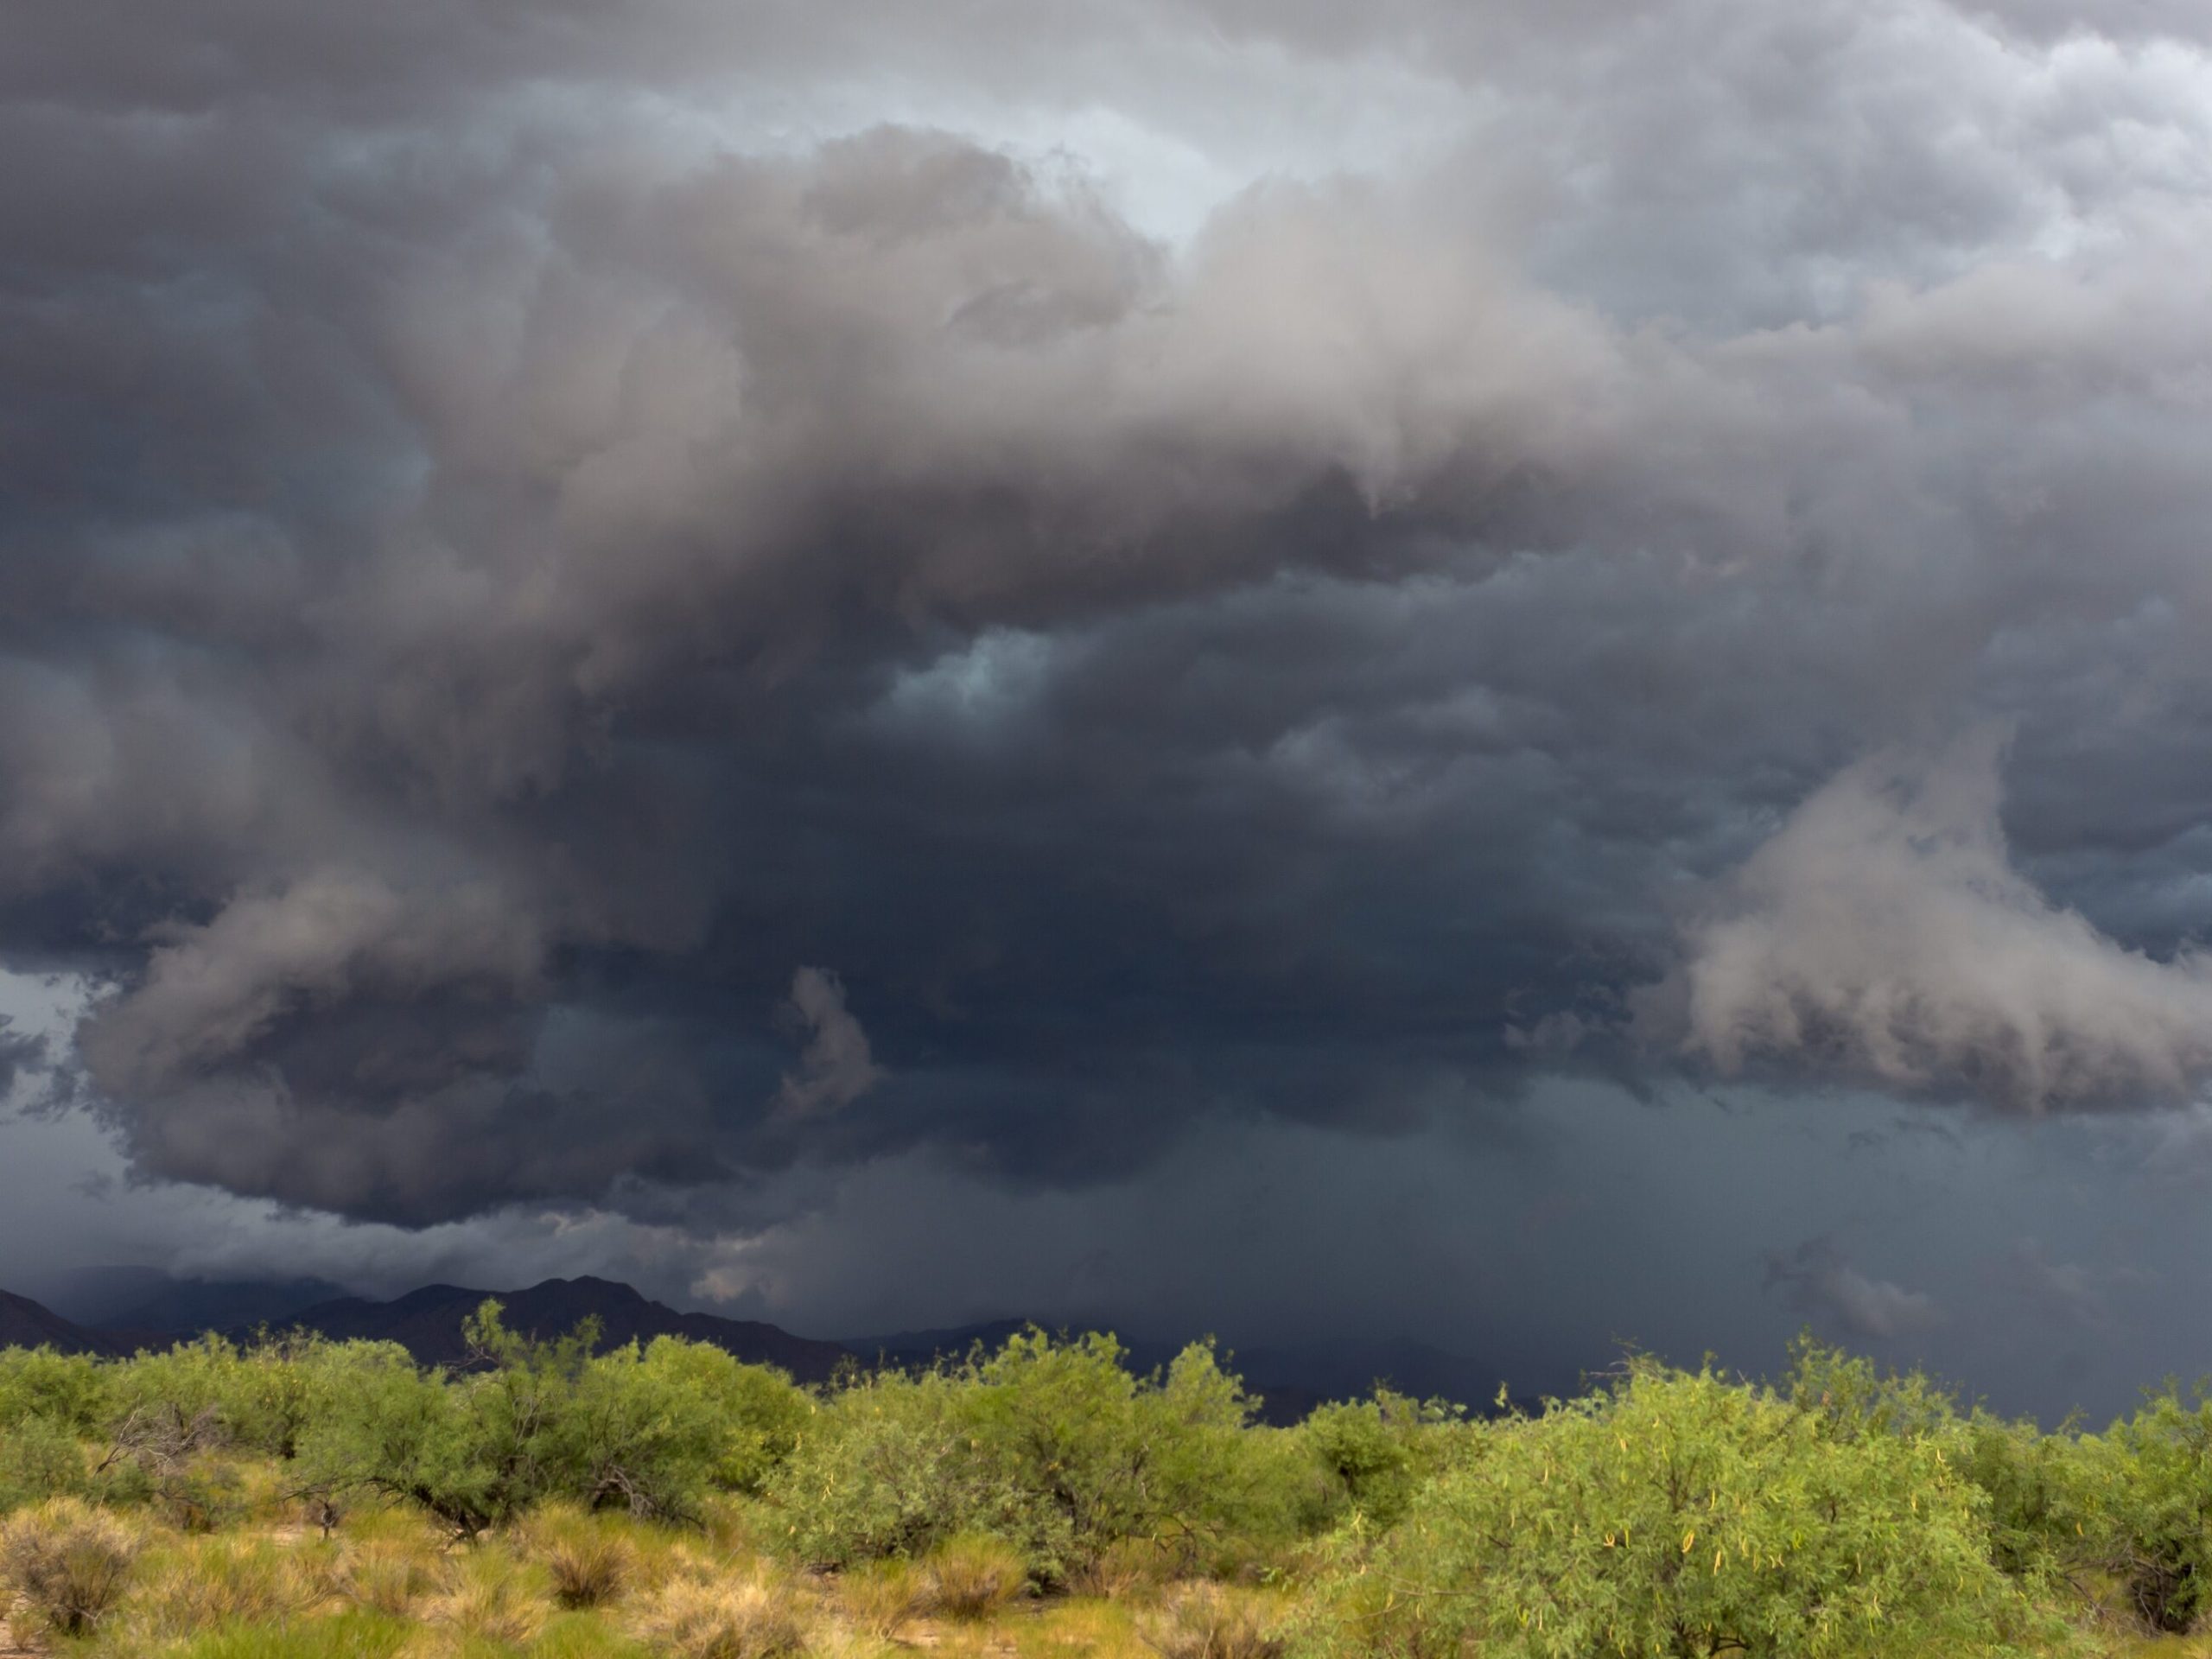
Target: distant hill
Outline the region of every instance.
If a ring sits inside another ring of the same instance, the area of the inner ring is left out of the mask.
[[[114,1313],[96,1321],[74,1322],[29,1300],[0,1292],[0,1346],[50,1344],[67,1351],[124,1355],[213,1329],[243,1341],[260,1325],[311,1329],[334,1338],[396,1341],[425,1364],[460,1365],[469,1357],[461,1337],[462,1322],[489,1296],[501,1300],[510,1328],[545,1338],[567,1333],[587,1317],[597,1317],[608,1346],[669,1334],[711,1344],[747,1362],[776,1365],[803,1382],[825,1382],[847,1362],[912,1368],[964,1357],[979,1343],[990,1352],[1032,1322],[1016,1318],[836,1341],[803,1338],[772,1324],[677,1311],[626,1284],[596,1278],[555,1279],[512,1292],[432,1284],[388,1301],[343,1295],[306,1300],[332,1287],[310,1280],[280,1283],[178,1281],[149,1269],[101,1269],[75,1289],[79,1301]],[[1496,1367],[1411,1338],[1381,1341],[1341,1340],[1231,1350],[1226,1361],[1260,1399],[1264,1421],[1293,1423],[1323,1402],[1364,1396],[1379,1382],[1415,1397],[1449,1399],[1479,1413],[1491,1409],[1501,1375]],[[1140,1374],[1169,1363],[1184,1344],[1123,1337],[1130,1364]],[[1571,1392],[1574,1378],[1523,1378],[1516,1400],[1532,1404],[1527,1384]]]
[[[277,1281],[185,1279],[148,1268],[113,1268],[85,1270],[73,1275],[48,1299],[77,1322],[97,1328],[190,1338],[206,1332],[251,1328],[264,1322],[278,1325],[304,1309],[347,1295],[344,1287],[324,1280],[307,1279]]]
[[[461,1332],[464,1321],[488,1296],[501,1300],[508,1327],[543,1338],[565,1334],[588,1317],[596,1317],[609,1346],[669,1334],[719,1346],[744,1362],[779,1366],[801,1382],[823,1382],[851,1355],[838,1344],[802,1338],[770,1324],[675,1311],[624,1284],[585,1277],[550,1280],[524,1289],[498,1292],[444,1285],[424,1287],[389,1302],[344,1297],[303,1308],[281,1322],[339,1339],[385,1340],[401,1344],[423,1363],[458,1365],[468,1357]]]
[[[0,1347],[52,1347],[61,1352],[117,1355],[130,1352],[138,1344],[121,1336],[107,1334],[76,1325],[30,1300],[0,1290]]]

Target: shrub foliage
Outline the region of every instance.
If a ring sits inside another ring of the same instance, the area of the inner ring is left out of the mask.
[[[1388,1392],[1319,1407],[1295,1427],[1268,1427],[1211,1344],[1141,1376],[1113,1337],[1021,1332],[995,1351],[916,1373],[855,1371],[822,1390],[680,1339],[604,1349],[591,1325],[550,1340],[513,1331],[490,1301],[469,1321],[470,1363],[424,1369],[397,1346],[276,1333],[242,1345],[212,1338],[120,1362],[0,1350],[0,1589],[24,1621],[106,1649],[167,1643],[211,1624],[283,1624],[298,1614],[373,1635],[428,1620],[458,1643],[550,1641],[597,1608],[665,1651],[768,1655],[794,1650],[824,1605],[882,1639],[925,1618],[987,1617],[1027,1593],[1125,1596],[1141,1605],[1135,1633],[1164,1654],[1643,1658],[2053,1651],[2098,1621],[2163,1634],[2212,1624],[2212,1391],[2167,1384],[2101,1434],[2009,1421],[1962,1404],[1929,1381],[1804,1341],[1772,1385],[1636,1358],[1580,1398],[1485,1419]],[[283,1553],[236,1542],[234,1520],[276,1508],[291,1532]],[[784,1560],[739,1585],[698,1567],[765,1549]]]

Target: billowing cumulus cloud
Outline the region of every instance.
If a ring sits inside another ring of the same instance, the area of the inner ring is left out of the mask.
[[[1692,925],[1680,987],[1686,1048],[1732,1074],[1755,1060],[1777,1058],[1853,1074],[1891,1087],[1958,1090],[2030,1109],[2068,1104],[2186,1101],[2212,1065],[2212,963],[2189,951],[2164,962],[2113,942],[2079,912],[2054,906],[2011,865],[1999,812],[1999,746],[1986,736],[1931,753],[1885,753],[1854,765],[1808,798],[1732,880],[1718,910]]]
[[[1141,1192],[1203,1135],[1463,1136],[1505,1160],[1536,1157],[1523,1112],[1540,1079],[1599,1076],[1652,1099],[1716,1075],[2059,1109],[2189,1100],[2208,1070],[2209,582],[2212,41],[2186,7],[2075,17],[2053,4],[1439,6],[901,6],[178,4],[149,15],[90,0],[0,20],[0,141],[39,160],[0,184],[0,957],[87,988],[81,1017],[43,1039],[132,1174],[366,1224],[635,1229],[726,1268],[751,1237],[800,1236],[864,1171],[930,1169],[1042,1216],[1064,1192]],[[1903,1330],[1910,1304],[1802,1262],[1827,1300]],[[2009,729],[2000,796],[1994,749],[1925,747],[1928,732]]]

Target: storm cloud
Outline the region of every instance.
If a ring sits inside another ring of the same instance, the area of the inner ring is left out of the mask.
[[[89,1000],[48,1052],[137,1179],[408,1230],[591,1215],[702,1241],[798,1236],[867,1172],[912,1166],[1012,1195],[1127,1190],[1235,1127],[1385,1143],[1440,1133],[1522,1157],[1530,1091],[1565,1077],[1668,1094],[1738,1077],[1797,1105],[1853,1088],[2024,1112],[2187,1106],[2212,1068],[2209,810],[2212,38],[2190,7],[2077,16],[2051,4],[1530,6],[983,6],[952,18],[880,5],[87,3],[0,20],[0,945],[11,969],[69,975]],[[1883,1336],[1928,1329],[1910,1292],[1785,1250],[1789,1294]]]
[[[2064,1104],[2186,1103],[2212,1065],[2212,967],[2192,951],[2163,962],[2120,946],[2077,912],[2053,906],[2009,864],[1999,819],[1997,745],[1985,736],[1935,755],[1879,754],[1856,764],[1812,795],[1731,880],[1725,907],[1694,925],[1679,992],[1688,1031],[1683,1046],[1732,1073],[1757,1056],[1784,1056],[1808,1066],[1828,1065],[1891,1088],[1958,1090],[2029,1110]]]

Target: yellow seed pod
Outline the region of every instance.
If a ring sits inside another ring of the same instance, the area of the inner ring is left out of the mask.
[[[1695,1533],[1694,1529],[1686,1532],[1681,1543],[1681,1552],[1686,1554],[1690,1552],[1694,1543]]]

